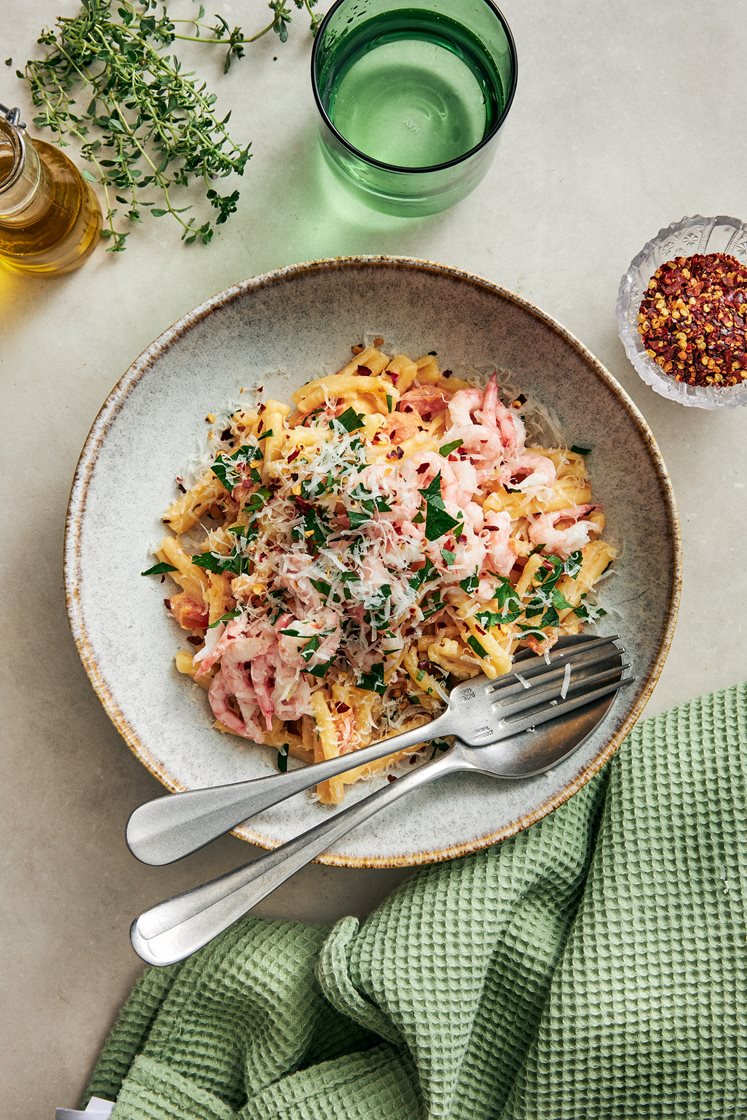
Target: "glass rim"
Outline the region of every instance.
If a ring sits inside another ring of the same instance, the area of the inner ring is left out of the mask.
[[[312,88],[317,107],[324,122],[331,132],[349,152],[371,166],[401,174],[422,174],[441,171],[461,164],[483,149],[496,135],[502,126],[512,105],[518,82],[518,57],[514,37],[506,18],[493,0],[481,0],[485,5],[490,8],[503,28],[507,40],[512,66],[512,73],[510,86],[504,107],[495,123],[476,145],[460,155],[442,163],[423,166],[404,166],[381,161],[367,154],[350,143],[332,122],[322,102],[316,75],[316,63],[323,35],[332,16],[347,0],[336,0],[325,16],[316,34],[311,55],[311,72]]]
[[[0,114],[0,129],[8,139],[13,153],[13,162],[6,176],[0,179],[0,196],[14,186],[22,174],[26,159],[26,144],[23,132]]]

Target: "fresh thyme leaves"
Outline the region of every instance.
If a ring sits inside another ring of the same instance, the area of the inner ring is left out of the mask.
[[[179,40],[227,48],[224,70],[244,55],[244,47],[271,31],[285,42],[293,9],[283,0],[269,2],[271,21],[249,37],[218,15],[213,26],[204,23],[205,9],[201,4],[194,20],[171,20],[166,5],[154,0],[82,0],[78,15],[58,18],[53,29],[44,29],[37,42],[48,49],[42,58],[29,60],[18,76],[28,82],[33,103],[39,110],[33,124],[51,130],[57,143],[78,142],[82,158],[92,164],[96,175],[84,171],[85,177],[101,185],[105,198],[105,225],[101,236],[109,241],[108,252],[123,251],[132,224],[139,222],[146,211],[156,218],[168,215],[179,225],[184,243],[209,243],[214,233],[237,209],[239,190],[220,194],[212,184],[233,174],[242,176],[250,155],[249,146],[239,146],[226,130],[231,113],[219,119],[215,111],[216,95],[183,68],[178,56],[168,51]],[[201,222],[173,192],[203,183],[212,216]],[[296,8],[307,12],[314,33],[322,17],[312,11],[318,0],[292,0]]]
[[[459,524],[459,520],[452,517],[446,512],[441,491],[441,473],[439,472],[427,488],[418,491],[426,501],[426,519],[425,536],[430,541],[435,541],[447,533]]]
[[[372,691],[383,696],[385,692],[384,669],[383,661],[372,665],[370,671],[363,673],[357,683],[357,687],[365,690]]]

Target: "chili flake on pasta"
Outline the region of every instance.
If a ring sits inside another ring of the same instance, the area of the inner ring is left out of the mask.
[[[218,728],[310,762],[353,751],[383,736],[430,719],[441,709],[453,682],[482,673],[494,678],[510,670],[515,650],[526,646],[543,653],[564,633],[574,633],[598,611],[586,597],[616,554],[601,538],[605,517],[592,498],[583,454],[564,448],[528,447],[521,398],[508,405],[501,400],[496,374],[481,388],[441,371],[434,354],[414,360],[367,347],[338,373],[309,382],[293,395],[294,407],[273,400],[231,415],[209,470],[165,512],[171,534],[158,547],[156,571],[169,571],[181,590],[167,601],[173,618],[190,634],[191,650],[177,654],[177,668],[205,686]],[[320,800],[339,803],[347,784],[392,764],[391,759],[364,766],[320,785]]]

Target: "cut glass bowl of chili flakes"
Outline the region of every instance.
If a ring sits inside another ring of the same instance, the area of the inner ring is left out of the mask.
[[[642,379],[659,394],[690,407],[712,408],[747,404],[747,225],[733,217],[688,217],[661,230],[634,258],[620,283],[616,309],[620,337],[631,362]]]

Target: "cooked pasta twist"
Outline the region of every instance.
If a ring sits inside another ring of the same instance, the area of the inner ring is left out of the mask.
[[[273,400],[232,414],[209,468],[166,512],[164,520],[172,532],[156,552],[181,590],[168,601],[172,615],[190,635],[194,650],[177,654],[177,668],[206,686],[218,728],[312,762],[355,750],[390,732],[428,720],[441,708],[452,682],[482,673],[494,678],[508,671],[518,647],[546,652],[562,633],[573,633],[600,612],[589,596],[616,550],[601,539],[605,516],[592,499],[583,454],[564,448],[527,447],[522,398],[506,405],[500,398],[496,374],[481,388],[441,370],[433,354],[414,360],[361,347],[337,374],[310,381],[293,395],[294,407]],[[318,787],[322,801],[339,802],[347,784],[392,764],[390,760],[356,769]],[[190,534],[203,530],[199,550]]]

